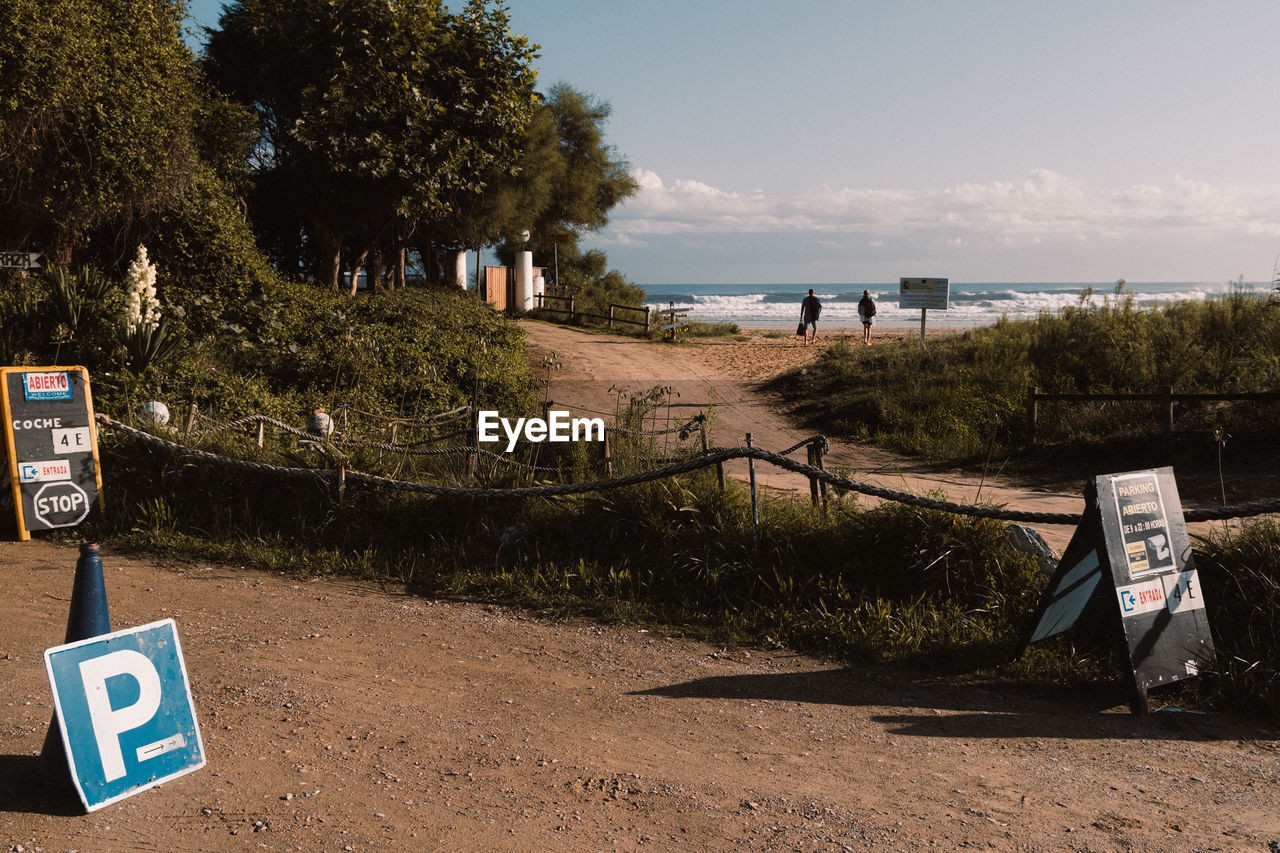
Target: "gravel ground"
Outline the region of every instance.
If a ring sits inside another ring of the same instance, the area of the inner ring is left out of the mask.
[[[1273,731],[1229,718],[1172,712],[1130,717],[1119,686],[1086,692],[1053,687],[1010,688],[925,677],[896,669],[850,668],[789,653],[725,649],[635,626],[552,620],[484,603],[422,599],[373,583],[300,579],[224,566],[173,564],[103,555],[113,625],[118,628],[172,616],[177,622],[208,755],[208,767],[86,816],[68,790],[34,783],[52,705],[41,662],[42,649],[62,642],[76,550],[34,541],[0,544],[8,587],[0,623],[0,738],[0,837],[13,851],[220,850],[882,850],[951,849],[1126,851],[1266,850],[1280,835],[1280,750]]]

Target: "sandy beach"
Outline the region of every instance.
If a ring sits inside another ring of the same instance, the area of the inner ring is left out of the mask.
[[[820,323],[817,340],[808,346],[804,345],[801,337],[794,334],[796,327],[741,327],[741,335],[725,338],[702,338],[693,340],[704,352],[706,358],[725,374],[739,380],[756,382],[773,377],[781,372],[807,363],[833,342],[845,341],[852,346],[863,346],[861,326],[823,327]],[[919,341],[920,327],[886,326],[875,325],[872,332],[871,347],[900,340]],[[965,332],[964,327],[926,327],[926,341]]]

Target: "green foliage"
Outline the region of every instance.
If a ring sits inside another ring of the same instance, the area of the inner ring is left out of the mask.
[[[37,351],[55,338],[55,329],[51,319],[54,315],[52,309],[44,311],[44,306],[50,303],[49,285],[43,277],[20,271],[0,271],[0,361],[7,365],[23,365],[40,363]]]
[[[1280,622],[1280,525],[1273,518],[1245,522],[1242,526],[1226,528],[1198,543],[1197,566],[1205,593],[1219,664],[1218,671],[1194,682],[1192,688],[1226,707],[1274,710],[1280,706]]]
[[[122,0],[106,5],[85,0],[13,0],[0,6],[0,28],[7,34],[0,47],[0,185],[0,231],[16,245],[42,250],[58,263],[69,263],[92,232],[125,228],[138,217],[156,209],[187,184],[196,155],[193,132],[199,99],[192,57],[181,40],[179,26],[185,14],[181,0]]]
[[[162,316],[155,326],[140,325],[130,329],[125,325],[120,326],[119,334],[124,354],[124,366],[136,373],[145,372],[148,367],[166,360],[181,347],[182,340],[179,334],[175,332],[175,325],[169,317]]]
[[[344,404],[388,416],[423,417],[475,401],[488,407],[523,412],[534,396],[534,382],[524,355],[522,332],[485,305],[446,291],[412,291],[385,298],[367,295],[352,299],[299,284],[284,284],[247,306],[243,317],[221,319],[162,372],[108,379],[104,398],[133,412],[144,397],[193,404],[202,412],[219,420],[255,413],[296,418],[320,406],[332,411]]]
[[[527,40],[510,32],[505,10],[472,0],[453,15],[437,0],[393,4],[367,0],[339,4],[324,0],[244,0],[226,7],[208,42],[206,70],[227,93],[257,111],[263,132],[259,180],[276,196],[263,212],[280,218],[282,226],[269,230],[296,259],[305,244],[322,279],[336,288],[344,243],[358,256],[365,252],[393,254],[406,247],[416,222],[438,215],[454,193],[475,193],[489,170],[510,171],[533,104],[532,49]],[[307,232],[308,241],[299,244],[298,225]]]
[[[62,267],[50,265],[44,273],[50,303],[54,309],[61,325],[66,331],[66,340],[71,341],[84,336],[82,326],[92,326],[92,318],[100,318],[102,314],[101,308],[106,302],[111,291],[111,281],[90,267],[84,267],[74,273]]]
[[[970,462],[1019,453],[1027,441],[1025,403],[1028,386],[1037,386],[1042,392],[1153,393],[1166,384],[1183,393],[1267,390],[1280,385],[1280,302],[1239,291],[1221,299],[1176,303],[1154,310],[1136,310],[1131,295],[1123,294],[1096,307],[1073,307],[1029,321],[1007,321],[933,341],[925,352],[915,342],[903,341],[863,348],[834,344],[807,371],[792,371],[776,384],[812,422],[834,433],[946,462]],[[1137,404],[1046,404],[1041,404],[1039,442],[1065,442],[1076,448],[1147,437],[1159,430],[1158,420]],[[1183,428],[1200,429],[1220,413],[1187,405],[1179,408]],[[1259,407],[1242,406],[1232,410],[1235,427],[1264,423],[1268,415]]]
[[[642,307],[644,300],[643,289],[629,281],[618,271],[608,269],[606,253],[596,250],[589,250],[584,253],[578,251],[578,246],[574,243],[567,246],[560,246],[559,257],[560,280],[563,292],[573,293],[576,310],[607,316],[609,304]]]
[[[737,336],[742,332],[737,324],[729,322],[718,322],[690,321],[688,325],[688,331],[683,334],[689,337],[706,338],[719,338]]]

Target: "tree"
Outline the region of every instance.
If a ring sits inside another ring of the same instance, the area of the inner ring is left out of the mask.
[[[432,234],[444,245],[458,249],[479,248],[503,242],[499,254],[510,261],[513,252],[525,246],[519,236],[524,229],[532,232],[531,248],[543,255],[563,252],[568,265],[583,260],[582,279],[589,282],[605,275],[603,268],[593,275],[593,270],[604,263],[603,253],[589,253],[589,260],[576,249],[580,235],[607,225],[609,211],[638,188],[628,171],[628,163],[604,142],[603,127],[611,111],[610,106],[565,84],[556,84],[536,109],[519,144],[520,152],[514,172],[493,170],[483,177],[484,192],[453,198],[444,217],[433,223]]]
[[[551,199],[536,223],[536,233],[543,240],[565,239],[602,228],[607,224],[609,210],[637,191],[638,185],[629,173],[629,164],[618,156],[614,148],[605,144],[603,128],[611,112],[610,105],[560,82],[550,89],[547,102],[556,122],[560,139],[560,153],[564,163],[562,178],[554,183]]]
[[[453,15],[437,0],[242,0],[226,8],[207,46],[205,68],[228,94],[254,107],[263,128],[257,167],[258,180],[274,192],[274,210],[251,203],[251,214],[273,213],[281,227],[259,226],[307,253],[330,288],[338,288],[344,258],[391,256],[403,281],[402,253],[419,221],[434,216],[460,194],[478,192],[485,172],[510,170],[533,103],[532,49],[526,39],[510,34],[505,10],[474,0]]]
[[[0,6],[0,118],[0,230],[6,244],[42,250],[55,263],[68,264],[98,230],[120,235],[140,217],[152,213],[186,188],[198,157],[193,134],[201,101],[193,58],[181,40],[179,26],[186,15],[181,0],[9,0]]]

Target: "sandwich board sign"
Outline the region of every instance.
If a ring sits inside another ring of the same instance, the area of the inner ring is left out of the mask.
[[[1148,689],[1197,675],[1214,667],[1215,655],[1204,600],[1171,467],[1098,476],[1087,492],[1084,515],[1048,586],[1027,644],[1046,639],[1072,627],[1088,611],[1101,614],[1105,620],[1116,620],[1128,655],[1134,713],[1145,713]]]
[[[29,540],[31,531],[77,526],[100,507],[101,481],[96,432],[88,375],[84,367],[0,367],[0,416],[4,417],[0,431],[17,521],[18,539]]]
[[[89,812],[203,767],[206,761],[174,620],[168,619],[48,649],[43,656],[53,695],[56,716],[77,794]]]

